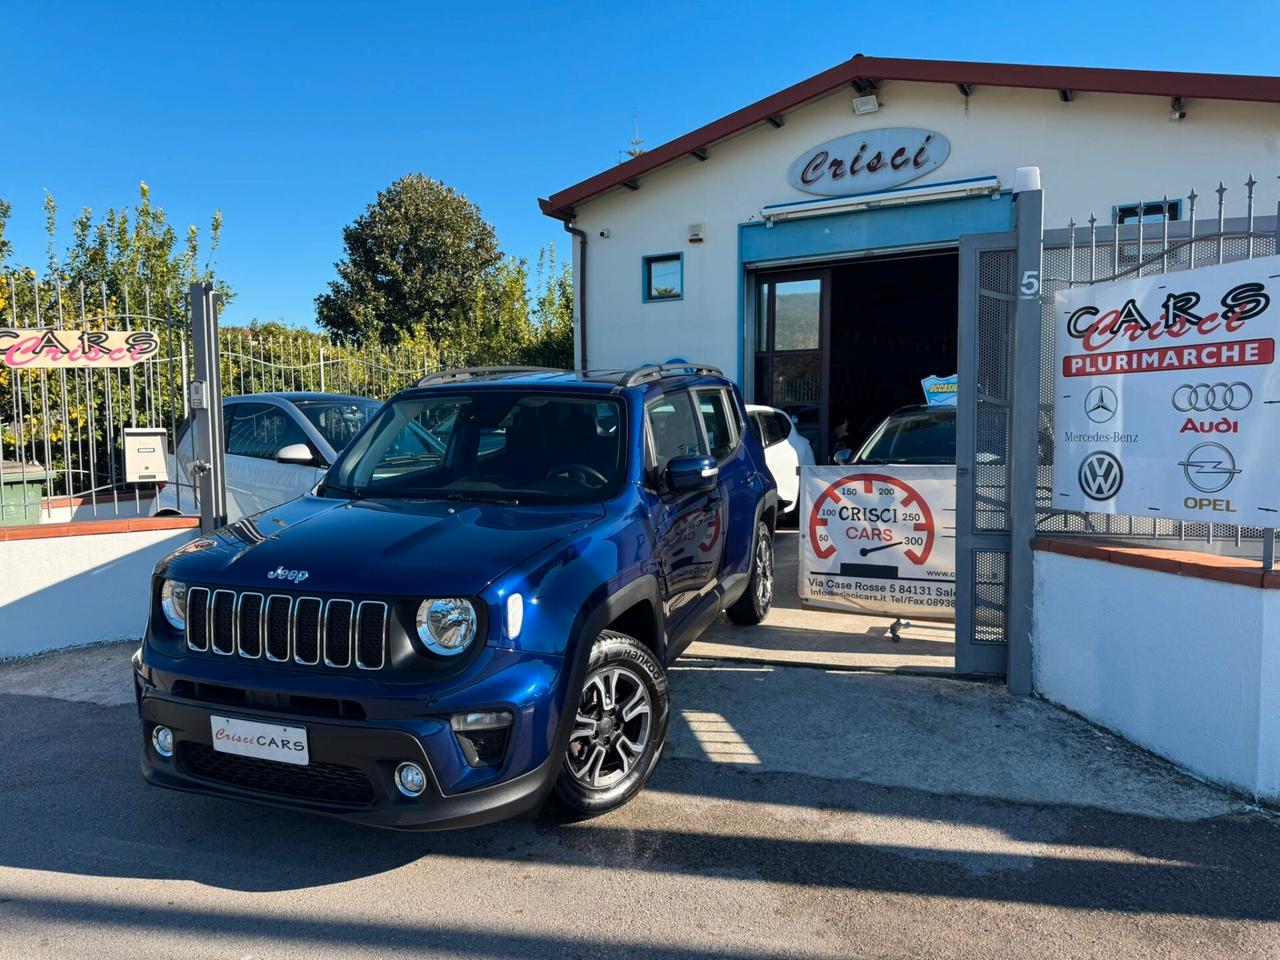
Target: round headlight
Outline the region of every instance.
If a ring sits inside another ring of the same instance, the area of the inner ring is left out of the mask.
[[[417,611],[416,622],[418,637],[434,652],[448,656],[462,653],[475,637],[477,630],[477,618],[475,609],[469,600],[458,598],[438,598],[423,601]]]
[[[187,585],[182,582],[171,580],[165,580],[162,586],[160,601],[162,611],[166,619],[173,628],[180,631],[185,630],[187,609]]]

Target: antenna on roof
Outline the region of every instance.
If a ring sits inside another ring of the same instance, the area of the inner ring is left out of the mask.
[[[638,118],[638,111],[633,112],[634,128],[634,137],[629,141],[630,145],[625,152],[629,158],[636,158],[645,152],[644,141],[639,135]]]

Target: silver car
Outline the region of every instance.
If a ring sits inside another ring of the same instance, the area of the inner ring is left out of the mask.
[[[229,521],[264,510],[311,490],[339,453],[383,403],[359,396],[305,392],[280,392],[223,398],[227,508]],[[199,505],[194,494],[194,443],[189,423],[180,426],[170,461],[170,482],[156,495],[154,514],[197,514]]]

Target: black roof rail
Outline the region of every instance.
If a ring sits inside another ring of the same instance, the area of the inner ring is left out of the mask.
[[[643,365],[626,372],[621,378],[618,385],[622,387],[628,387],[670,376],[693,375],[708,375],[724,377],[724,373],[720,368],[708,365],[691,363],[663,363]]]
[[[434,384],[461,381],[489,377],[513,376],[531,373],[549,373],[562,374],[570,372],[559,368],[532,366],[483,366],[475,367],[447,369],[433,372],[428,374],[417,382],[418,387]]]

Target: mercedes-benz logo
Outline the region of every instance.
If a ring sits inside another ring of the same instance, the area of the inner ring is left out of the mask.
[[[1111,388],[1104,386],[1097,386],[1088,391],[1085,398],[1085,412],[1089,419],[1096,423],[1106,423],[1114,417],[1118,408],[1118,399],[1116,393]]]
[[[1084,494],[1092,500],[1102,501],[1111,499],[1120,491],[1123,481],[1123,469],[1121,463],[1113,454],[1103,451],[1096,451],[1087,455],[1080,465],[1078,472],[1079,485]]]
[[[1217,493],[1226,488],[1242,470],[1237,467],[1233,454],[1222,444],[1215,442],[1204,442],[1195,446],[1179,464],[1183,470],[1185,479],[1196,490],[1206,493]]]
[[[1176,388],[1171,397],[1172,406],[1180,412],[1239,411],[1249,406],[1253,398],[1252,388],[1246,383],[1242,382],[1227,383],[1217,383],[1183,384]]]

